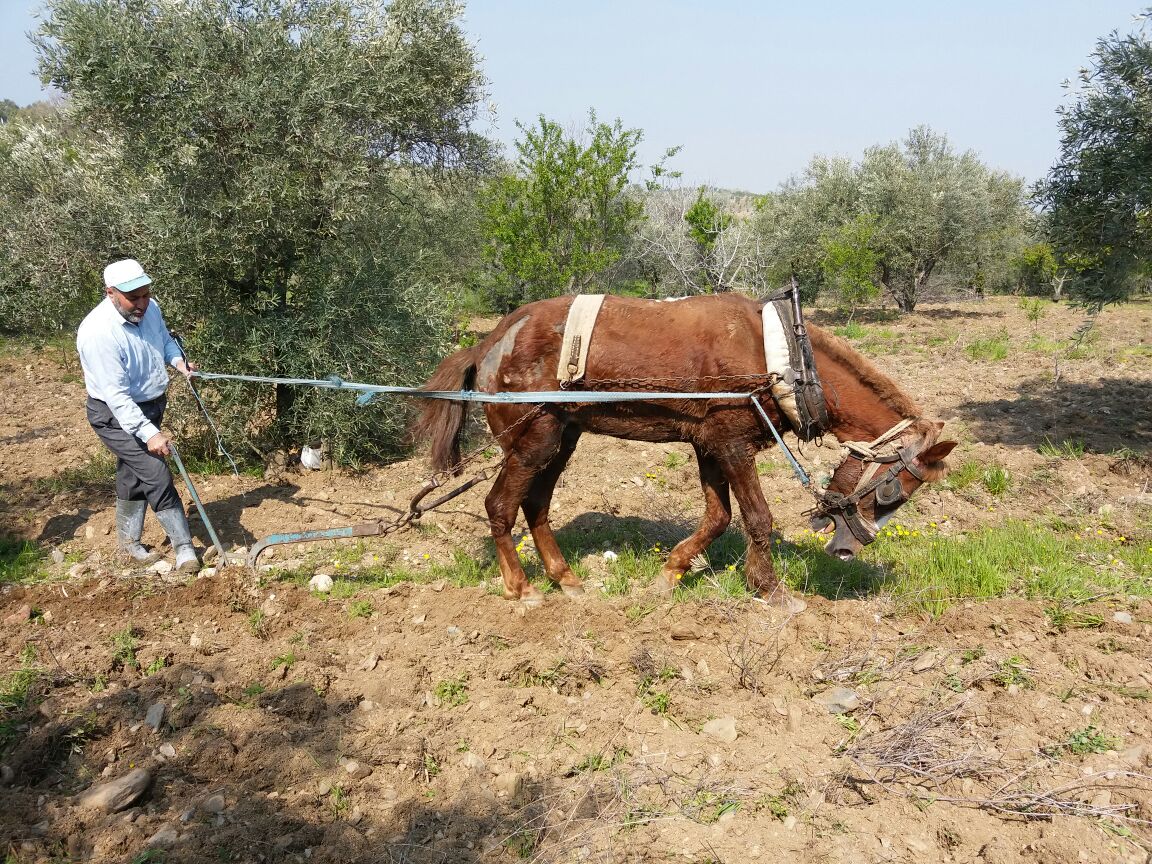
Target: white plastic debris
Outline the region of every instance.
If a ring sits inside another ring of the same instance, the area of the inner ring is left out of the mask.
[[[332,590],[333,584],[332,577],[326,574],[320,573],[316,573],[309,582],[309,588],[314,591],[322,593],[328,593]]]
[[[302,447],[300,455],[300,461],[303,466],[312,470],[318,470],[322,467],[323,461],[322,451],[318,448],[314,448],[308,445]]]

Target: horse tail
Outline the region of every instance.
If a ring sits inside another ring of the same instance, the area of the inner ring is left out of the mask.
[[[412,441],[429,439],[431,443],[430,458],[432,466],[436,471],[451,469],[455,475],[459,472],[460,452],[467,409],[467,402],[441,399],[423,399],[424,406],[408,432]],[[423,389],[428,390],[450,391],[472,389],[476,372],[478,346],[454,352],[443,360]]]

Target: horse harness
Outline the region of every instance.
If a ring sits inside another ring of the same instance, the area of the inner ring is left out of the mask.
[[[865,466],[853,491],[847,495],[828,490],[818,499],[812,513],[830,518],[840,516],[854,537],[865,545],[871,543],[879,531],[879,525],[860,514],[858,503],[875,490],[877,503],[883,506],[897,504],[906,499],[899,475],[904,470],[923,483],[926,474],[915,462],[917,454],[912,444],[900,446],[900,435],[915,422],[915,418],[905,418],[871,442],[844,442],[849,452],[845,459],[855,456]]]

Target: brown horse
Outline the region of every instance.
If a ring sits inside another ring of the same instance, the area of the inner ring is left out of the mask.
[[[539,604],[543,594],[526,580],[510,532],[521,507],[548,577],[568,594],[582,594],[582,585],[563,558],[549,524],[549,508],[555,485],[584,431],[635,440],[693,444],[706,505],[698,529],[671,550],[656,586],[669,592],[697,555],[726,529],[731,519],[730,488],[739,502],[748,539],[747,584],[764,599],[784,605],[791,603],[774,573],[770,549],[773,519],[758,480],[754,455],[774,440],[748,399],[611,402],[607,403],[486,404],[487,421],[507,458],[485,501],[506,598]],[[940,478],[946,469],[943,461],[956,442],[936,442],[942,424],[924,419],[914,401],[845,342],[812,326],[810,336],[831,422],[829,431],[850,448],[817,506],[813,526],[833,529],[827,552],[850,559],[922,483]],[[648,301],[612,296],[606,297],[590,342],[584,388],[589,390],[743,392],[767,385],[761,305],[743,296],[723,294],[668,301]],[[529,303],[506,316],[482,343],[446,357],[425,387],[430,390],[474,389],[483,392],[559,390],[555,373],[571,296]],[[415,438],[429,437],[433,465],[440,471],[457,465],[466,403],[428,399],[412,430]],[[789,425],[766,392],[759,401],[779,429]]]

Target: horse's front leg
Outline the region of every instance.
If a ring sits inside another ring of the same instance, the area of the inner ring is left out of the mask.
[[[516,514],[535,475],[536,469],[524,465],[519,454],[513,451],[509,456],[487,496],[485,502],[498,563],[504,586],[503,597],[512,600],[521,600],[532,607],[543,602],[543,594],[528,581],[511,536]]]
[[[773,518],[759,482],[755,464],[755,453],[748,445],[734,444],[723,449],[720,463],[740,506],[748,545],[745,572],[748,586],[767,602],[790,612],[800,612],[806,607],[806,603],[791,596],[775,574],[771,553]]]
[[[584,594],[582,584],[565,560],[552,532],[549,520],[550,506],[556,483],[574,451],[580,435],[580,428],[571,425],[564,428],[555,455],[542,471],[534,479],[522,504],[523,510],[537,550],[548,577],[569,596],[578,596]]]
[[[697,530],[674,547],[654,584],[654,588],[662,593],[671,593],[694,558],[702,552],[727,529],[731,519],[731,508],[728,481],[716,458],[697,445],[693,445],[697,458],[700,481],[705,500],[705,509]]]

